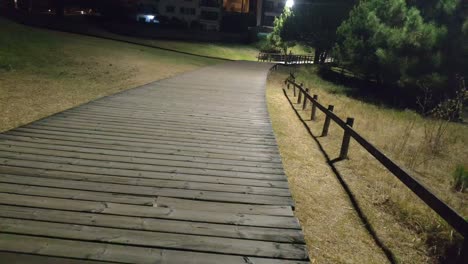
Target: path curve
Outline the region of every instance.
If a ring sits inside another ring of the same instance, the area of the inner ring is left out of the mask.
[[[72,263],[70,259],[125,263],[307,263],[308,257],[301,228],[293,213],[293,201],[290,194],[266,106],[265,87],[270,64],[250,62],[230,62],[204,68],[97,100],[10,131],[0,135],[0,258],[28,262]]]

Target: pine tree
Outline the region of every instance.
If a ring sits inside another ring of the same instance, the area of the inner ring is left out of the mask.
[[[374,79],[381,83],[396,84],[403,86],[411,84],[422,83],[435,86],[440,85],[443,81],[444,77],[439,74],[442,62],[442,52],[441,47],[447,35],[446,27],[438,25],[432,21],[425,21],[418,7],[408,5],[405,0],[390,0],[386,1],[374,0],[363,0],[351,12],[349,18],[337,30],[338,39],[334,51],[336,58],[345,66],[364,75],[369,79]]]

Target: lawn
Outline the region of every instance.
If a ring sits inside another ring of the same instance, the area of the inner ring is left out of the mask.
[[[91,100],[154,81],[216,63],[222,63],[222,61],[193,56],[130,44],[71,34],[28,27],[0,18],[0,114],[0,132],[5,131],[78,105],[82,104]]]
[[[233,60],[242,60],[257,61],[257,56],[259,51],[253,46],[238,44],[205,43],[193,42],[170,41],[168,40],[146,40],[145,43],[158,47],[176,50],[195,54],[205,56],[209,56]]]
[[[268,93],[269,109],[286,171],[297,206],[297,214],[304,228],[311,255],[316,258],[318,263],[324,262],[332,256],[343,253],[335,262],[360,263],[355,256],[364,252],[362,258],[369,257],[364,263],[379,263],[379,255],[372,246],[367,247],[369,239],[362,231],[363,222],[357,223],[351,202],[343,203],[343,194],[337,188],[337,178],[325,161],[323,154],[317,154],[320,144],[331,159],[338,158],[343,132],[337,125],[331,125],[328,137],[316,137],[317,142],[311,139],[282,93],[287,72],[283,70],[272,74],[269,81]],[[345,94],[349,88],[331,83],[318,76],[315,67],[303,67],[298,70],[298,82],[304,82],[305,86],[311,88],[311,93],[317,94],[322,105],[335,105],[334,112],[342,118],[355,117],[354,127],[357,131],[412,174],[432,191],[466,218],[468,214],[468,194],[454,190],[452,175],[458,165],[468,166],[468,126],[455,123],[443,124],[439,121],[426,119],[412,111],[393,109],[349,97]],[[398,263],[432,263],[440,256],[444,256],[460,238],[449,226],[361,147],[356,144],[351,143],[349,160],[334,163],[336,169],[350,189],[377,236],[390,251]],[[446,126],[446,131],[441,137],[441,150],[435,151],[429,146],[441,125]],[[306,121],[315,136],[320,135],[324,118],[322,113],[316,122]],[[310,108],[306,111],[298,111],[305,120],[310,120]]]

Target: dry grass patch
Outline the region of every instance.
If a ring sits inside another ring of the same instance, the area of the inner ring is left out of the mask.
[[[404,167],[446,202],[464,216],[468,216],[467,193],[457,192],[452,189],[452,174],[458,164],[467,165],[468,159],[468,127],[460,124],[448,124],[446,134],[443,138],[442,152],[434,153],[428,146],[428,130],[437,128],[439,122],[422,118],[413,112],[388,109],[347,97],[338,91],[346,87],[340,87],[321,79],[311,69],[299,70],[299,80],[312,89],[311,93],[319,95],[319,101],[326,105],[330,104],[335,106],[335,113],[342,118],[355,117],[355,129],[389,156]],[[336,168],[343,177],[380,239],[392,252],[398,263],[434,263],[440,261],[439,257],[447,255],[446,251],[461,241],[460,237],[456,235],[448,225],[382,166],[361,147],[356,144],[351,143],[349,160],[335,163]],[[342,129],[332,123],[328,137],[317,138],[331,159],[338,157],[343,133]],[[270,89],[281,90],[286,73],[274,73]],[[320,135],[324,116],[319,114],[317,122],[306,121],[314,135]],[[310,119],[310,111],[300,112],[305,120]],[[307,162],[317,164],[323,161],[314,159]],[[310,170],[310,176],[316,177],[315,172]],[[313,188],[310,184],[305,189],[309,191]],[[296,132],[285,130],[285,134]],[[287,168],[288,158],[285,158]]]
[[[141,85],[214,63],[218,61],[117,42],[70,34],[26,27],[0,18],[0,132],[16,127],[98,98]]]
[[[296,206],[296,215],[300,221],[304,231],[312,263],[388,263],[384,254],[376,245],[371,237],[363,226],[347,197],[345,192],[314,141],[304,128],[291,108],[281,89],[282,76],[274,75],[269,80],[267,93],[268,105],[270,115],[286,173]]]

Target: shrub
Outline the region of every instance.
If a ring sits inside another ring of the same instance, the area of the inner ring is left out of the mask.
[[[468,170],[465,169],[463,165],[458,165],[453,174],[453,188],[458,191],[463,192],[468,186]]]

